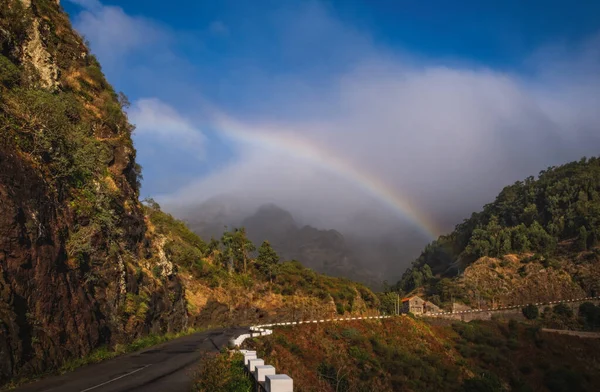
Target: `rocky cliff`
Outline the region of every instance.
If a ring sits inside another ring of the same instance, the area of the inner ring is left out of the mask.
[[[16,374],[36,373],[61,364],[67,358],[82,356],[101,345],[130,340],[148,332],[164,332],[181,329],[187,322],[186,302],[181,281],[166,268],[164,280],[142,272],[147,264],[156,262],[151,256],[160,245],[152,243],[138,198],[139,167],[135,163],[135,153],[130,136],[132,129],[122,109],[127,100],[114,92],[105,80],[98,63],[72,28],[56,0],[15,1],[1,0],[0,5],[0,384]]]

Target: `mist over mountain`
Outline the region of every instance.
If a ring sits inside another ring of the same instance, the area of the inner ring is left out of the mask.
[[[398,219],[382,213],[375,207],[367,207],[338,221],[336,226],[326,226],[327,222],[312,222],[300,213],[292,212],[272,202],[257,205],[256,201],[233,195],[220,195],[190,208],[174,209],[175,215],[185,220],[196,233],[207,240],[212,237],[218,239],[227,228],[244,227],[250,239],[258,246],[265,240],[269,241],[282,258],[290,260],[294,259],[315,270],[337,276],[352,278],[377,287],[385,280],[391,281],[400,276],[416,257],[429,239],[418,230]]]

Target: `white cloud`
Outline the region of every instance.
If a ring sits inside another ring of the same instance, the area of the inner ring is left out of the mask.
[[[96,0],[69,0],[83,7],[82,11],[74,17],[74,27],[89,40],[93,51],[104,61],[114,61],[126,54],[131,54],[133,51],[151,46],[155,46],[161,42],[168,40],[169,35],[165,29],[149,19],[139,16],[127,15],[121,7],[104,5]]]
[[[76,4],[86,9],[90,10],[98,9],[102,8],[102,3],[98,0],[66,0],[72,3]]]
[[[153,141],[156,145],[167,146],[186,152],[195,158],[203,158],[204,156],[206,139],[203,133],[193,125],[189,120],[178,113],[175,109],[156,98],[148,98],[138,100],[133,104],[128,114],[131,122],[136,125],[136,129],[135,136],[136,140]]]

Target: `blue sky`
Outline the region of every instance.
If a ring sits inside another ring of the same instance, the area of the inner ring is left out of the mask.
[[[191,205],[224,192],[236,192],[276,201],[308,217],[332,215],[323,225],[334,224],[355,207],[378,204],[345,178],[298,156],[289,143],[265,146],[228,135],[221,119],[234,120],[244,134],[284,134],[305,140],[366,170],[443,226],[480,207],[504,185],[551,165],[598,152],[598,115],[600,47],[600,2],[596,1],[351,1],[128,1],[66,0],[62,2],[76,27],[89,41],[111,83],[131,98],[130,120],[137,125],[135,140],[144,173],[143,196],[153,195],[174,208]],[[456,206],[450,214],[447,205]]]

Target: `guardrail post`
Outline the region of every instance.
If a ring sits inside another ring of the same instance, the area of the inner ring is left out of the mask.
[[[275,375],[276,373],[275,367],[274,367],[270,365],[257,365],[255,368],[255,375],[256,381],[260,382],[264,382],[267,375]]]
[[[282,374],[277,374],[275,375],[267,375],[265,378],[265,388],[266,392],[293,392],[293,380],[288,375]]]
[[[244,365],[247,366],[248,366],[250,358],[251,359],[256,359],[257,357],[257,355],[255,351],[250,351],[245,353],[244,354]]]
[[[253,374],[255,370],[256,366],[264,366],[264,360],[259,358],[253,358],[248,360],[248,363],[247,367],[249,372]]]

